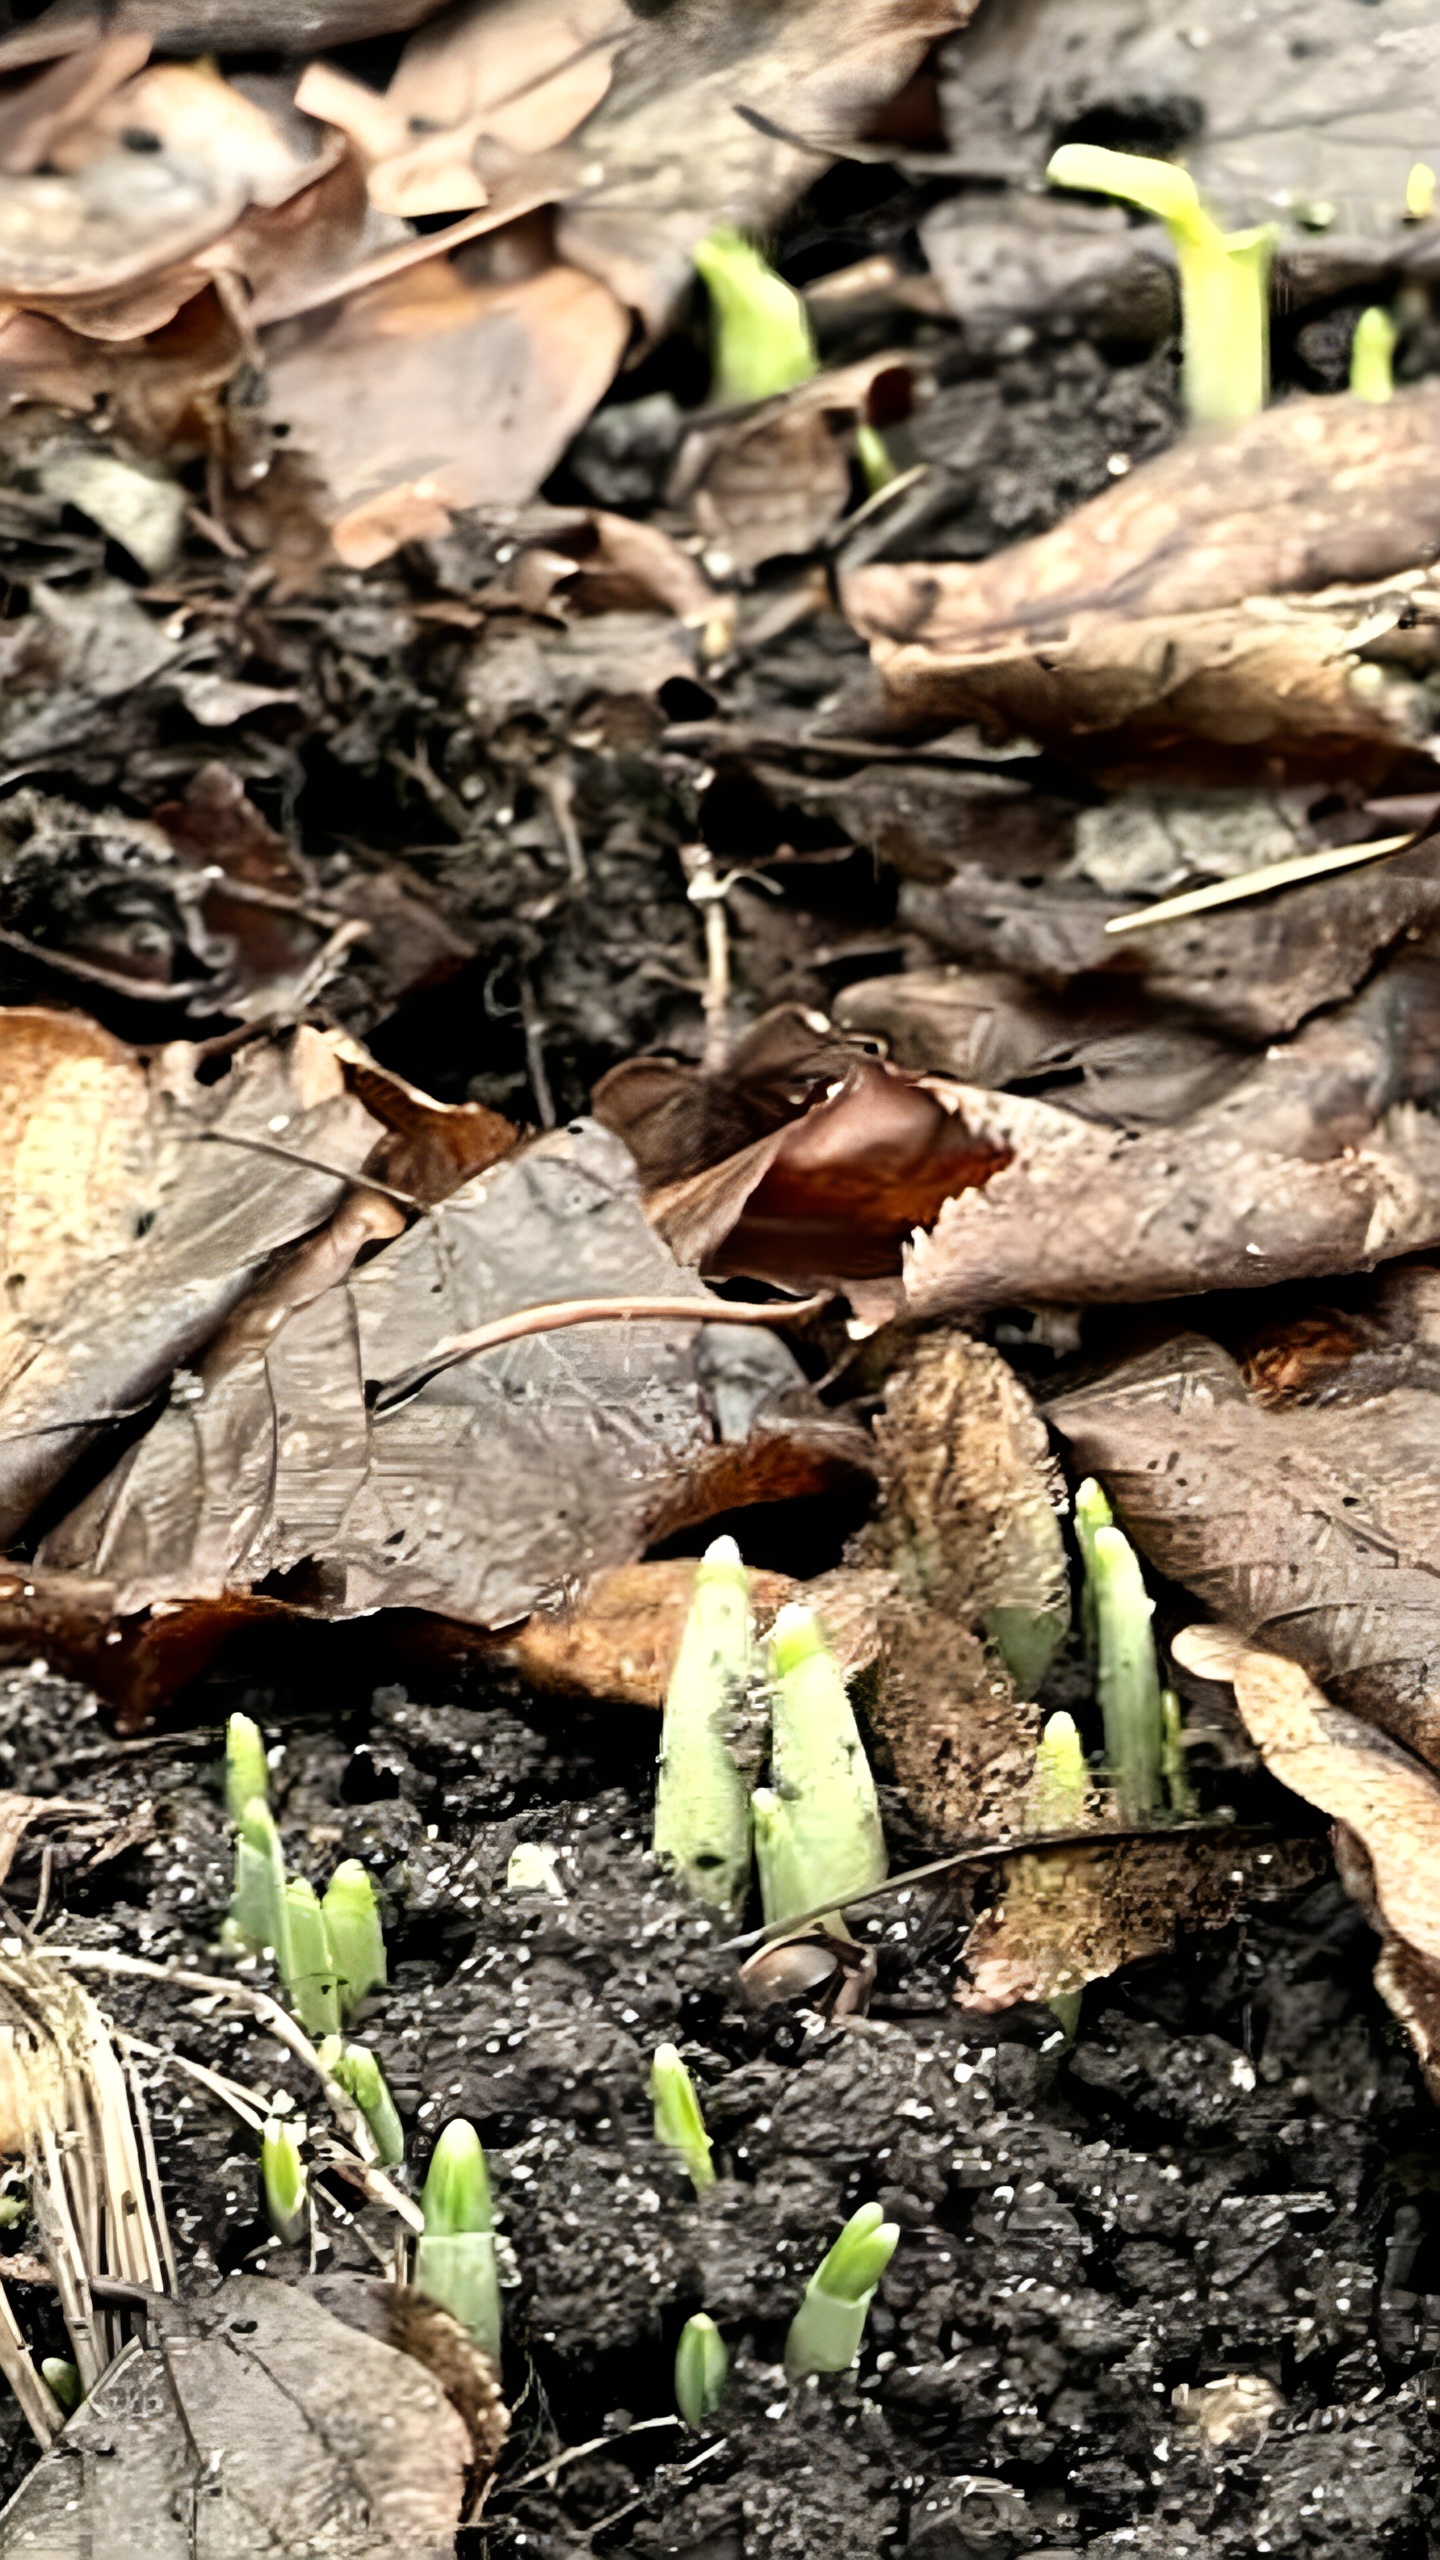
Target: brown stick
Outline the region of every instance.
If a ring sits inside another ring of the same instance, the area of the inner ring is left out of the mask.
[[[518,1339],[598,1321],[686,1321],[702,1325],[710,1323],[777,1323],[813,1314],[827,1304],[832,1293],[824,1292],[806,1299],[760,1303],[672,1297],[596,1298],[557,1302],[523,1309],[462,1334],[444,1339],[422,1361],[371,1388],[371,1410],[382,1414],[408,1399],[432,1377],[470,1357]]]

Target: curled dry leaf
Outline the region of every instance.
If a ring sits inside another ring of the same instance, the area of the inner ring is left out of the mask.
[[[1141,466],[1037,539],[1009,547],[977,565],[867,566],[844,582],[845,610],[869,640],[893,710],[911,721],[968,720],[1045,739],[1085,739],[1114,765],[1117,737],[1144,738],[1149,747],[1189,735],[1253,751],[1311,753],[1420,738],[1405,685],[1354,657],[1358,634],[1370,645],[1387,613],[1435,608],[1424,581],[1440,487],[1435,428],[1440,396],[1427,384],[1380,406],[1353,400],[1296,400],[1260,415],[1220,441],[1189,440]],[[1399,577],[1416,590],[1392,594],[1385,583]]]
[[[953,1193],[988,1177],[1005,1158],[1004,1147],[974,1133],[920,1084],[835,1033],[823,1017],[786,1005],[763,1018],[737,1047],[725,1072],[712,1074],[659,1058],[632,1060],[606,1074],[594,1092],[596,1116],[625,1139],[640,1168],[649,1215],[681,1261],[796,1286],[881,1278],[898,1270],[902,1239]]]
[[[1295,1793],[1333,1819],[1362,1851],[1357,1871],[1352,1844],[1338,1859],[1342,1881],[1372,1910],[1386,1941],[1376,1981],[1414,2037],[1438,2095],[1436,2026],[1440,2019],[1440,1778],[1387,1735],[1331,1701],[1299,1665],[1254,1645],[1232,1627],[1203,1625],[1184,1629],[1172,1643],[1176,1659],[1197,1676],[1232,1686],[1242,1719],[1273,1774]]]
[[[530,1684],[546,1692],[661,1708],[694,1592],[695,1564],[688,1559],[646,1561],[596,1576],[558,1610],[537,1611],[504,1645],[504,1655]],[[880,1644],[876,1613],[890,1586],[884,1573],[842,1569],[804,1585],[785,1575],[758,1569],[751,1577],[751,1600],[762,1630],[784,1603],[802,1597],[823,1619],[828,1644],[849,1679],[872,1666]]]
[[[1327,1356],[1314,1383],[1318,1401],[1276,1406],[1251,1385],[1229,1353],[1195,1333],[1180,1337],[1053,1401],[1047,1415],[1069,1444],[1077,1470],[1100,1477],[1132,1538],[1153,1566],[1254,1640],[1298,1662],[1345,1707],[1371,1719],[1436,1768],[1440,1767],[1440,1377],[1432,1339],[1423,1331],[1388,1362],[1361,1351],[1352,1362]],[[1274,1380],[1281,1348],[1271,1342],[1264,1373]]]
[[[856,1544],[859,1558],[894,1578],[879,1611],[882,1658],[869,1713],[912,1814],[926,1832],[943,1844],[971,1837],[982,1828],[1019,1822],[1033,1767],[1040,1714],[1028,1700],[1069,1623],[1068,1578],[1045,1428],[1017,1378],[995,1351],[954,1329],[923,1336],[905,1352],[887,1386],[883,1415],[876,1420],[883,1490],[881,1507]]]
[[[298,2288],[237,2275],[205,2303],[153,2302],[147,2313],[148,2343],[127,2345],[6,2508],[0,2530],[13,2549],[42,2546],[58,2560],[80,2560],[94,2550],[149,2549],[161,2560],[197,2560],[204,2549],[282,2550],[297,2560],[440,2560],[454,2548],[472,2445],[465,2423],[436,2380],[417,2359],[342,2322]]]
[[[814,378],[783,395],[693,426],[683,441],[668,493],[670,504],[686,506],[710,544],[736,566],[748,571],[777,556],[811,552],[851,505],[856,429],[861,425],[887,426],[908,415],[910,404],[910,369],[903,358],[881,355]]]
[[[854,1479],[868,1468],[865,1436],[811,1402],[789,1353],[769,1334],[734,1351],[731,1327],[705,1327],[706,1291],[677,1267],[644,1218],[630,1163],[618,1142],[588,1124],[543,1140],[466,1183],[365,1263],[354,1258],[400,1223],[391,1201],[363,1189],[238,1307],[199,1365],[195,1395],[172,1405],[44,1547],[42,1561],[116,1581],[121,1611],[261,1586],[322,1614],[344,1616],[385,1606],[429,1608],[482,1627],[511,1623],[585,1574],[634,1559],[649,1541],[712,1513]],[[697,1324],[622,1319],[532,1335],[440,1369],[400,1402],[377,1404],[376,1391],[425,1362],[438,1345],[510,1311],[576,1297],[695,1299]]]
[[[907,1259],[906,1298],[918,1313],[960,1312],[1015,1300],[1065,1304],[1150,1299],[1359,1269],[1431,1242],[1440,1228],[1440,1120],[1422,1104],[1434,1095],[1440,985],[1434,958],[1424,950],[1393,962],[1350,1007],[1312,1022],[1291,1044],[1272,1048],[1219,1099],[1165,1130],[1110,1131],[1028,1097],[957,1092],[968,1125],[1007,1146],[1012,1160],[982,1189],[946,1203],[929,1235],[917,1237]]]
[[[1072,1995],[1125,1966],[1169,1953],[1182,1929],[1221,1928],[1254,1903],[1292,1892],[1325,1871],[1324,1844],[1310,1840],[1247,1842],[1232,1835],[1105,1843],[1102,1831],[1094,1846],[1015,1858],[1006,1864],[1002,1896],[979,1917],[965,1945],[964,1964],[968,1979],[956,1993],[961,2006],[985,2015],[1023,2001],[1049,2000]]]

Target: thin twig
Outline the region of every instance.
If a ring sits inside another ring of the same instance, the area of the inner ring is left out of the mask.
[[[717,1952],[732,1953],[753,1949],[794,1934],[839,1908],[850,1910],[961,1868],[1007,1858],[1082,1847],[1101,1848],[1148,1840],[1165,1841],[1233,1829],[1233,1818],[1227,1812],[1211,1816],[1159,1824],[1104,1825],[1029,1834],[975,1844],[889,1878],[861,1893],[831,1897],[829,1902],[722,1942]]]
[[[383,1415],[405,1402],[433,1377],[464,1360],[516,1340],[584,1324],[607,1321],[686,1321],[702,1325],[713,1323],[778,1323],[811,1315],[830,1302],[827,1291],[805,1299],[762,1303],[671,1297],[596,1298],[554,1302],[520,1310],[460,1335],[445,1338],[422,1360],[388,1380],[373,1383],[368,1395],[372,1412]]]
[[[1355,866],[1418,844],[1423,840],[1412,831],[1406,834],[1362,844],[1322,849],[1263,866],[1239,876],[1209,884],[1157,902],[1137,912],[1109,918],[1103,930],[1113,937],[1177,920],[1215,908],[1256,898],[1269,892]]]
[[[170,2291],[178,2296],[179,2288],[178,2272],[166,2212],[150,2113],[139,2071],[127,2048],[132,2041],[121,2038],[132,2110],[139,2133],[156,2234]]]
[[[328,1164],[272,1140],[256,1138],[216,1128],[195,1133],[193,1143],[221,1143],[259,1153],[298,1167],[331,1177],[356,1189],[378,1193],[414,1213],[425,1213],[428,1206],[416,1196],[359,1171]]]
[[[504,2495],[515,2495],[543,2480],[552,2481],[560,2471],[599,2451],[608,2450],[638,2433],[678,2427],[682,2422],[678,2416],[666,2415],[637,2422],[625,2429],[596,2437],[578,2446],[563,2449],[546,2462],[513,2480],[501,2480],[500,2489]]]
[[[722,881],[716,871],[711,850],[704,843],[681,847],[680,858],[687,880],[687,898],[702,911],[706,952],[706,978],[701,1000],[707,1026],[702,1063],[703,1071],[712,1074],[723,1072],[729,1060],[730,959],[728,921],[725,899],[734,877]]]

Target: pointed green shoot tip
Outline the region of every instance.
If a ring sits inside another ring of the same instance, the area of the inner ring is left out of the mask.
[[[718,2408],[724,2396],[731,2358],[715,2322],[704,2312],[689,2317],[678,2342],[675,2364],[675,2404],[686,2425],[698,2432]]]
[[[772,1659],[776,1676],[782,1679],[804,1662],[825,1651],[824,1639],[819,1621],[814,1612],[803,1603],[791,1602],[783,1605],[776,1615],[771,1634]]]
[[[268,1803],[269,1765],[262,1733],[253,1719],[236,1712],[227,1721],[225,1783],[227,1809],[232,1821],[239,1825],[249,1802]]]
[[[1398,332],[1390,314],[1380,306],[1370,306],[1360,314],[1352,335],[1349,388],[1356,397],[1373,404],[1384,404],[1394,396],[1393,358]]]
[[[1151,1622],[1154,1607],[1146,1591],[1139,1560],[1124,1533],[1112,1525],[1095,1530],[1092,1567],[1097,1633],[1097,1694],[1103,1716],[1107,1762],[1127,1818],[1134,1820],[1160,1808],[1163,1720],[1158,1664]]]
[[[267,2119],[262,2138],[261,2169],[265,2207],[273,2234],[287,2245],[294,2245],[304,2237],[309,2221],[308,2177],[299,2147],[306,2132],[304,2121],[273,2115]]]
[[[885,1878],[888,1862],[875,1787],[841,1668],[827,1647],[819,1621],[804,1604],[792,1603],[778,1613],[772,1633],[772,1788],[757,1790],[753,1800],[757,1854],[767,1921],[783,1921],[832,1902],[835,1911]]]
[[[374,2137],[380,2163],[387,2168],[400,2165],[404,2158],[404,2136],[393,2098],[375,2055],[368,2047],[359,2044],[343,2045],[338,2035],[325,2038],[317,2050],[317,2061],[362,2113]]]
[[[368,1992],[385,1986],[387,1979],[386,1952],[373,1880],[358,1859],[343,1860],[330,1880],[323,1900],[323,1919],[335,1973],[341,2015],[347,2022]]]
[[[226,1936],[254,1955],[271,1951],[283,1979],[287,1979],[290,1953],[283,1852],[273,1817],[263,1799],[251,1798],[241,1813],[236,1842],[234,1887],[226,1927]]]
[[[716,1539],[697,1568],[694,1593],[666,1692],[652,1842],[655,1856],[697,1902],[730,1916],[738,1915],[748,1890],[751,1864],[750,1817],[744,1780],[729,1744],[732,1722],[752,1675],[754,1655],[749,1575],[732,1538]]]
[[[899,2240],[899,2226],[885,2222],[881,2205],[871,2202],[853,2214],[811,2279],[788,2333],[785,2352],[785,2368],[792,2381],[812,2373],[848,2371],[858,2355],[873,2294]]]
[[[415,2278],[416,2287],[451,2313],[493,2362],[500,2360],[501,2314],[488,2170],[479,2137],[468,2120],[454,2119],[445,2127],[435,2144],[421,2197],[424,2230],[416,2249]]]
[[[711,2145],[693,2080],[675,2045],[663,2042],[655,2051],[650,2083],[653,2106],[654,2139],[681,2155],[697,2195],[702,2195],[716,2184]]]
[[[293,1878],[285,1886],[285,1905],[288,1939],[288,1956],[281,1960],[282,1975],[300,2023],[311,2036],[325,2036],[338,2031],[341,2022],[335,1963],[329,1940],[324,1911],[307,1879]]]
[[[1063,1710],[1049,1716],[1038,1743],[1034,1770],[1026,1801],[1026,1824],[1037,1832],[1075,1828],[1083,1818],[1088,1789],[1088,1774],[1080,1735],[1072,1717]]]
[[[710,297],[712,318],[712,403],[729,406],[768,398],[808,380],[818,368],[814,345],[804,301],[732,226],[720,226],[695,248],[694,263]]]

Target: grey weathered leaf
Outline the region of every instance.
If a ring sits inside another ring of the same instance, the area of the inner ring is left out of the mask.
[[[43,2554],[49,2560],[241,2560],[448,2560],[460,2514],[471,2440],[460,2416],[419,2362],[337,2319],[301,2291],[259,2278],[230,2278],[208,2301],[182,2304],[156,2298],[147,2309],[148,2342],[126,2347],[0,2516],[0,2555]]]

